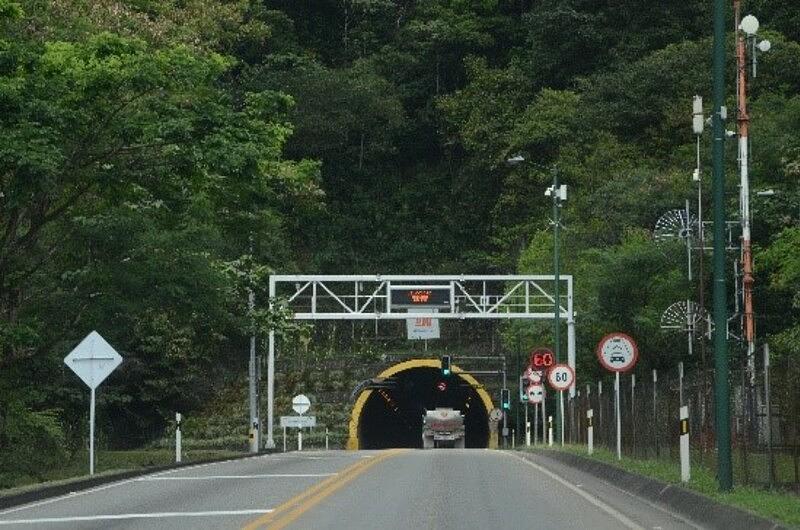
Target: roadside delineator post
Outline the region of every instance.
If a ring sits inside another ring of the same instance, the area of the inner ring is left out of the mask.
[[[531,425],[530,421],[526,421],[525,424],[525,437],[526,447],[530,447],[531,443]]]
[[[326,451],[329,450],[329,430],[326,426],[325,433],[325,447]]]
[[[176,412],[175,417],[176,422],[175,441],[175,463],[181,463],[182,445],[182,437],[181,428],[182,416],[180,412]]]
[[[681,478],[682,482],[688,482],[690,478],[689,430],[688,410],[688,406],[681,406],[680,411],[680,456]]]
[[[548,415],[548,445],[552,447],[553,443],[553,419],[551,414],[549,417]]]
[[[593,409],[589,409],[586,414],[587,420],[587,434],[588,452],[589,456],[593,454]]]

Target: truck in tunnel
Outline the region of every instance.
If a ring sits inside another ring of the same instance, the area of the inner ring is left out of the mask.
[[[426,410],[423,419],[422,437],[424,449],[449,447],[462,449],[465,447],[466,433],[464,423],[464,417],[460,411],[449,408],[437,408],[433,410]]]

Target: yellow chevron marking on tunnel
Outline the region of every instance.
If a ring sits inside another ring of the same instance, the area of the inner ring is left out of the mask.
[[[359,450],[359,426],[362,410],[374,390],[369,389],[361,392],[354,405],[349,423],[349,435],[346,448],[350,450]],[[411,359],[392,366],[381,372],[377,377],[382,378],[390,377],[403,371],[418,368],[430,368],[441,369],[441,363],[440,359]],[[491,397],[481,384],[471,375],[465,372],[456,365],[451,365],[451,372],[464,380],[476,390],[488,414],[494,407]],[[489,440],[489,448],[497,448],[497,435],[490,433]]]

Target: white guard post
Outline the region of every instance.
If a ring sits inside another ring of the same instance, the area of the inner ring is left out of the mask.
[[[548,445],[552,447],[553,443],[553,420],[552,416],[548,416]]]
[[[176,413],[175,418],[176,422],[175,441],[175,463],[181,463],[182,445],[182,440],[181,425],[182,417],[181,413]]]
[[[681,478],[682,482],[689,482],[690,478],[690,462],[689,437],[688,406],[682,406],[680,409],[680,456]]]
[[[302,451],[302,428],[299,428],[298,430],[297,441],[298,451]]]
[[[589,456],[593,454],[593,410],[589,409],[586,414],[587,420],[587,425],[588,433],[587,431],[588,452]]]
[[[525,424],[526,432],[525,437],[526,443],[526,447],[530,447],[531,443],[531,425],[530,421],[526,421]]]
[[[423,311],[413,313],[418,318],[465,320],[480,319],[507,320],[553,320],[555,275],[274,275],[269,277],[269,304],[285,303],[295,320],[406,320],[409,316],[406,306],[392,305],[393,294],[404,288],[413,287],[420,289],[449,292],[448,304]],[[567,364],[575,371],[575,317],[573,305],[573,276],[559,275],[559,285],[566,283],[566,307],[559,302],[559,318],[567,322],[568,340]],[[274,388],[275,332],[270,330],[268,340],[267,390],[267,431],[266,448],[274,448],[273,430],[274,424]]]

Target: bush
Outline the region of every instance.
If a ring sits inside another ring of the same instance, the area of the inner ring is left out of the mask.
[[[66,456],[64,431],[59,418],[60,411],[53,409],[33,412],[20,402],[9,402],[0,412],[0,483],[0,487],[11,487],[21,478],[27,476],[42,480],[46,471],[62,464]]]

